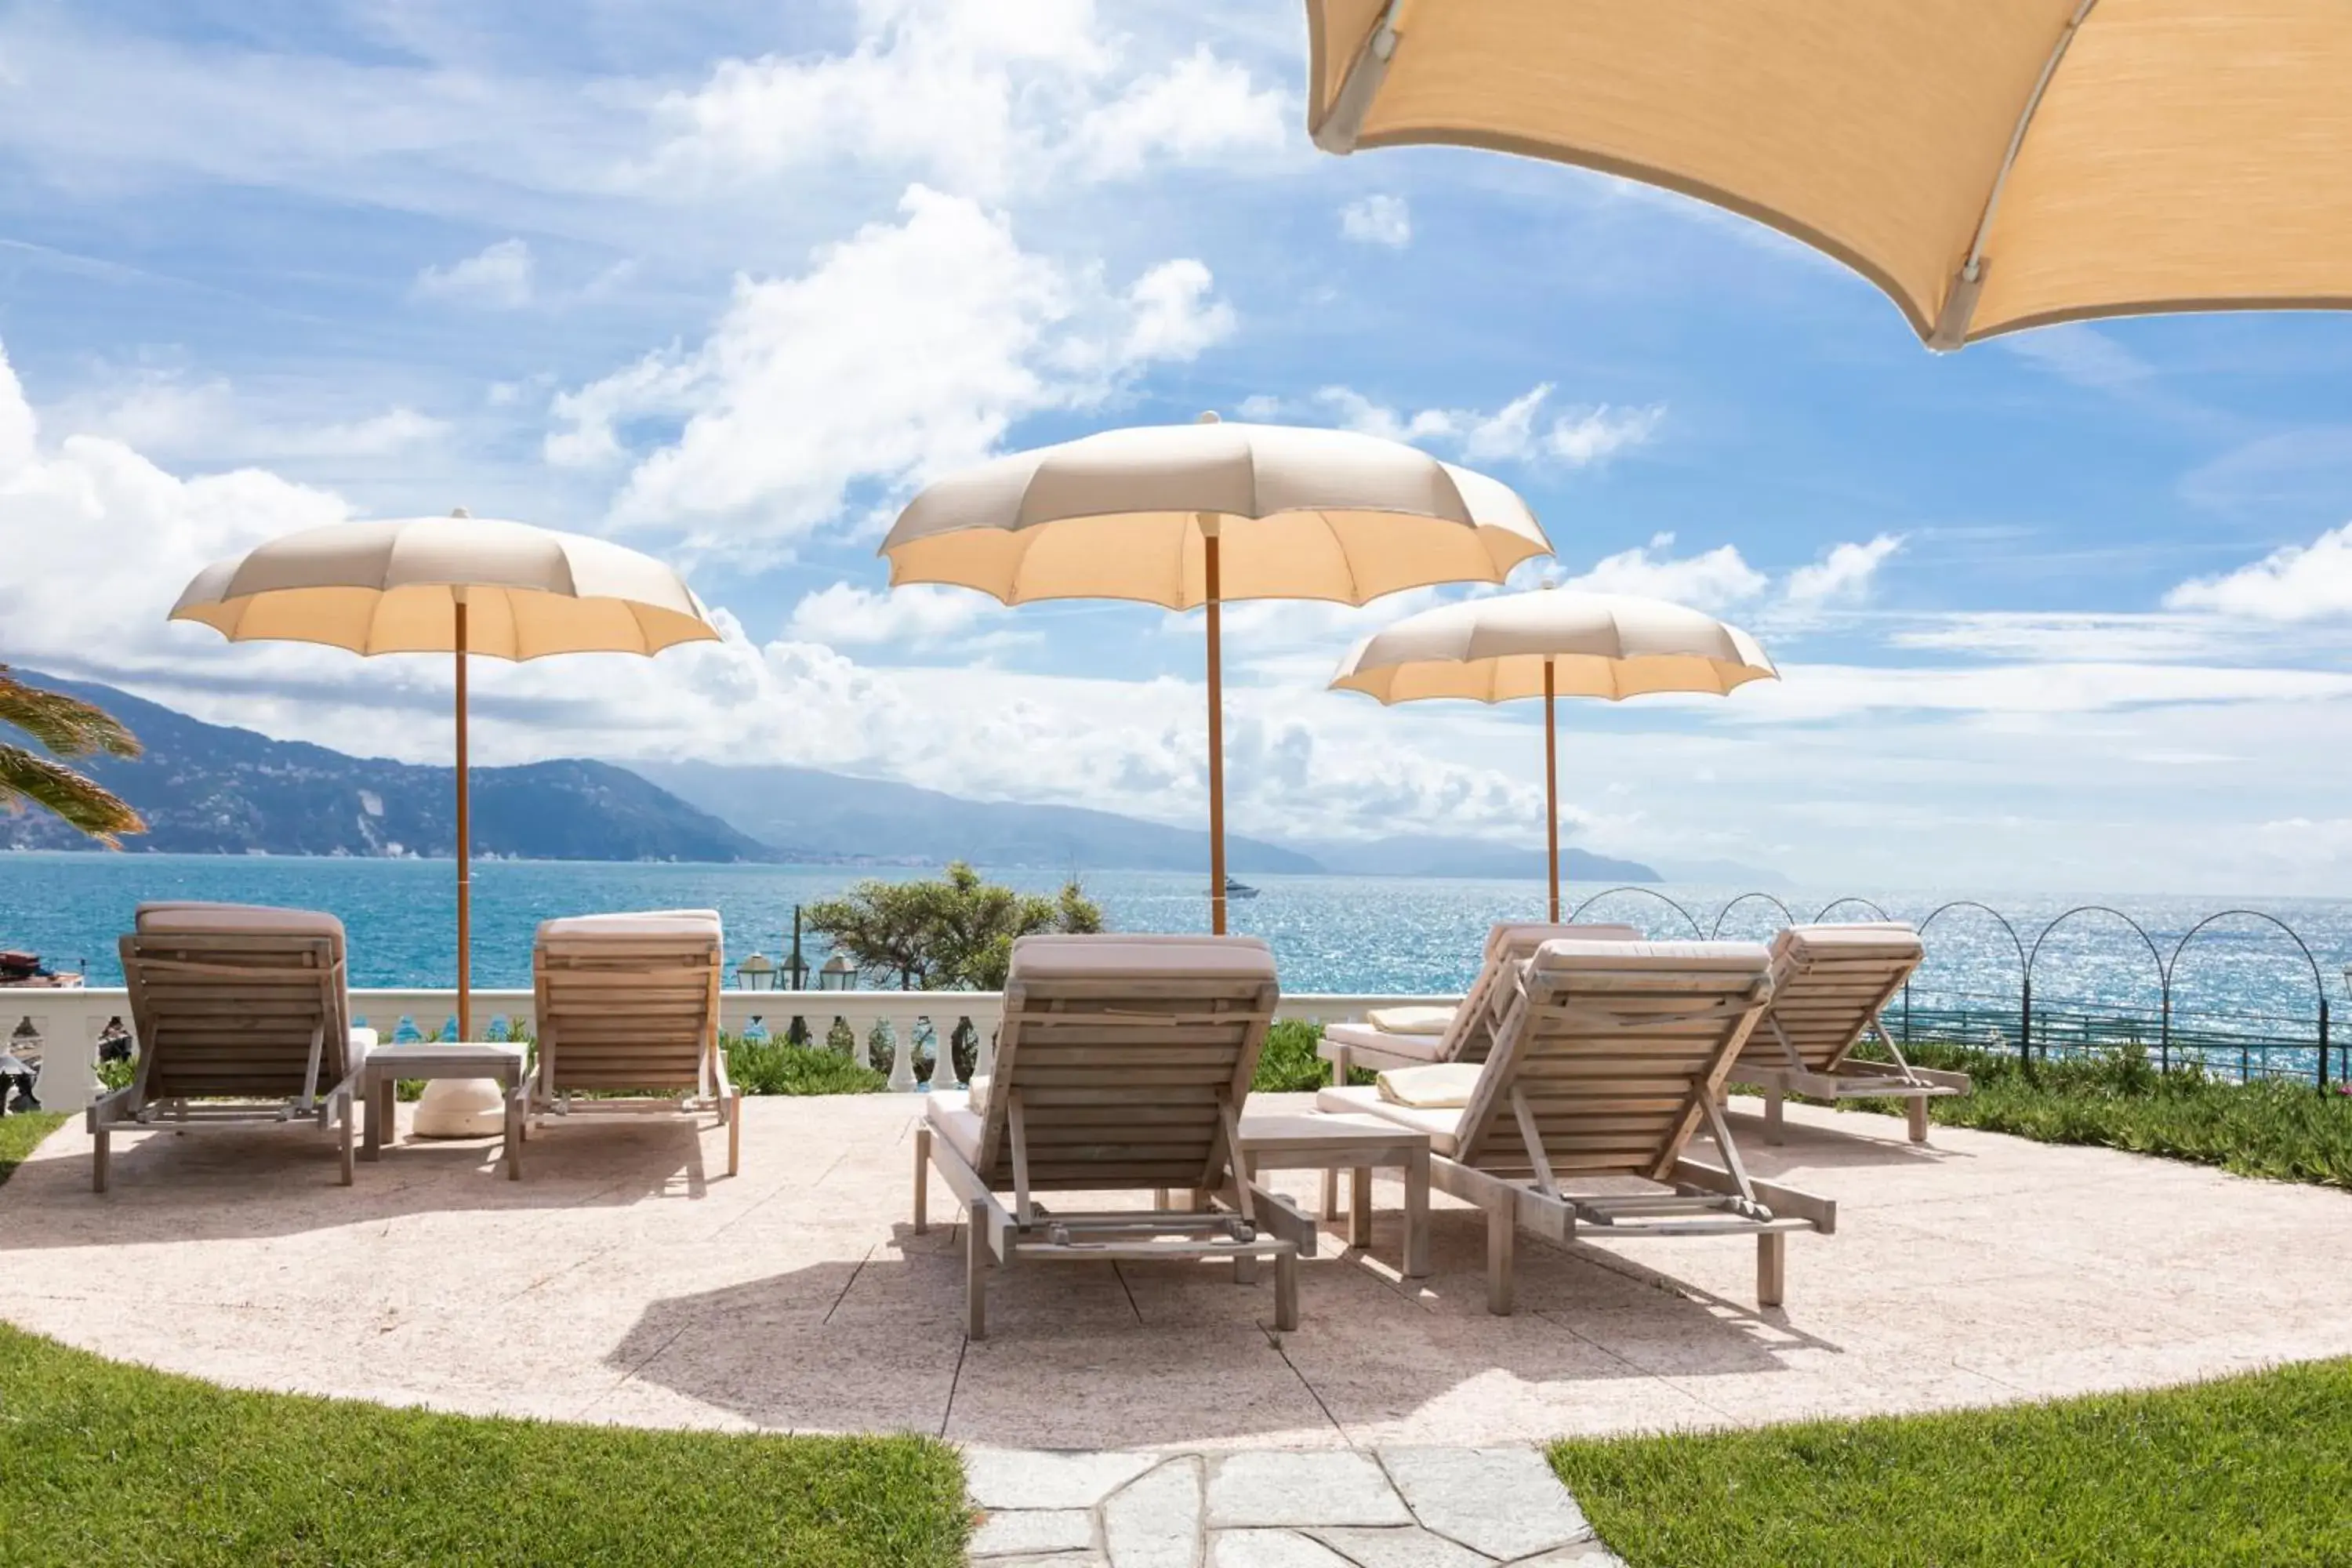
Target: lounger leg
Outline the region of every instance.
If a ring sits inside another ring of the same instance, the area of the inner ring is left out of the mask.
[[[1286,1249],[1276,1259],[1276,1314],[1275,1326],[1277,1331],[1297,1331],[1299,1321],[1298,1290],[1298,1259],[1295,1249]]]
[[[1371,1171],[1360,1166],[1353,1169],[1351,1175],[1351,1196],[1349,1227],[1349,1246],[1361,1250],[1369,1250],[1371,1245]]]
[[[928,1126],[919,1124],[914,1131],[914,1180],[912,1211],[914,1234],[920,1236],[928,1233],[928,1185],[931,1144],[931,1133]]]
[[[742,1094],[739,1091],[730,1097],[727,1102],[727,1116],[729,1133],[729,1176],[733,1177],[740,1173],[740,1163],[742,1105]]]
[[[1321,1218],[1328,1222],[1339,1220],[1340,1214],[1338,1193],[1339,1173],[1337,1167],[1327,1168],[1322,1175],[1322,1190]],[[1335,1049],[1331,1061],[1333,1085],[1341,1088],[1347,1087],[1349,1065],[1349,1052],[1343,1047]]]
[[[1514,1310],[1516,1216],[1508,1205],[1487,1209],[1488,1309],[1492,1315],[1510,1316]]]
[[[94,1131],[93,1144],[92,1189],[94,1193],[102,1194],[108,1190],[110,1169],[110,1132],[102,1126]]]
[[[383,1130],[383,1126],[380,1085],[374,1078],[362,1080],[362,1101],[364,1110],[364,1127],[361,1158],[372,1163],[380,1159]]]
[[[1769,1308],[1781,1306],[1785,1292],[1786,1254],[1787,1234],[1780,1232],[1771,1232],[1758,1237],[1758,1298],[1760,1306]]]
[[[334,1114],[339,1127],[340,1156],[339,1184],[349,1187],[354,1184],[356,1147],[355,1133],[356,1109],[348,1094],[338,1095]]]
[[[503,1155],[508,1179],[515,1182],[520,1179],[520,1157],[524,1119],[524,1107],[520,1085],[501,1084],[505,1090]]]
[[[1767,1086],[1765,1090],[1764,1137],[1767,1143],[1778,1145],[1785,1142],[1784,1090],[1777,1086]]]
[[[1430,1157],[1425,1150],[1411,1155],[1406,1170],[1402,1272],[1407,1279],[1423,1279],[1430,1273],[1429,1231]]]
[[[1928,1136],[1928,1106],[1927,1097],[1915,1095],[1908,1100],[1907,1116],[1909,1140],[1916,1143],[1926,1143]]]
[[[1171,1208],[1171,1189],[1161,1187],[1154,1189],[1153,1198],[1155,1209],[1164,1212]]]
[[[975,1201],[968,1205],[966,1277],[967,1302],[967,1336],[971,1341],[985,1340],[986,1237],[988,1213],[985,1204]]]

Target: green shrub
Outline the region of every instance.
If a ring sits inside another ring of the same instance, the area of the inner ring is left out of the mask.
[[[1299,1020],[1279,1020],[1270,1026],[1252,1086],[1255,1092],[1301,1092],[1317,1090],[1331,1085],[1330,1066],[1316,1055],[1323,1031],[1321,1024]],[[1350,1072],[1350,1084],[1368,1085],[1373,1081],[1373,1073],[1359,1068]]]
[[[723,1039],[731,1080],[743,1093],[754,1095],[818,1095],[880,1092],[887,1088],[887,1075],[839,1050],[795,1046],[784,1037],[750,1038],[731,1036]]]

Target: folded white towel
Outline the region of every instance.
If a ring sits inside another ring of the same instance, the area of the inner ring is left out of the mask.
[[[1379,1095],[1389,1102],[1412,1108],[1429,1110],[1465,1108],[1484,1069],[1478,1064],[1442,1063],[1381,1071],[1376,1079]]]
[[[1449,1006],[1407,1005],[1367,1010],[1366,1020],[1371,1027],[1383,1033],[1409,1035],[1442,1035],[1452,1026],[1457,1010]]]

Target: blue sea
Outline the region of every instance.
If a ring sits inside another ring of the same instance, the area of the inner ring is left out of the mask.
[[[1927,930],[1929,956],[1914,992],[2004,1006],[2018,995],[2020,943],[2030,950],[2052,921],[2075,904],[2111,903],[2122,915],[2095,911],[2068,918],[2044,939],[2033,968],[2037,1005],[2155,1007],[2159,996],[2158,963],[2172,964],[2177,1015],[2261,1016],[2277,1020],[2276,1033],[2310,1035],[2316,1009],[2312,961],[2337,1006],[2352,944],[2352,900],[2252,900],[2293,928],[2314,955],[2308,962],[2291,938],[2262,921],[2236,916],[2212,925],[2173,961],[2181,935],[2231,902],[2210,898],[2069,898],[1973,894],[2002,915],[2017,936],[1975,908],[1945,908]],[[454,984],[454,867],[447,861],[87,854],[0,854],[0,947],[31,948],[59,967],[86,967],[90,984],[120,984],[116,942],[141,899],[191,898],[319,908],[339,914],[349,929],[354,986],[440,987]],[[1473,973],[1485,931],[1495,920],[1542,918],[1541,882],[1263,875],[1253,879],[1260,896],[1231,904],[1233,928],[1269,940],[1286,991],[1402,994],[1459,991]],[[475,867],[474,979],[482,987],[526,987],[534,924],[557,914],[668,907],[717,907],[726,920],[730,963],[756,950],[777,958],[789,947],[794,908],[837,893],[861,878],[928,875],[897,868],[490,861]],[[1768,936],[1785,916],[1919,919],[1969,892],[1775,889],[1780,904],[1737,889],[1669,885],[1599,898],[1584,918],[1622,920],[1655,937]],[[1115,930],[1172,931],[1206,929],[1205,878],[1189,874],[1099,871],[1081,878]],[[1013,886],[1049,893],[1061,884],[1059,873],[1015,869],[989,874]],[[1571,887],[1571,904],[1606,889]],[[803,948],[812,964],[825,955],[812,938]]]

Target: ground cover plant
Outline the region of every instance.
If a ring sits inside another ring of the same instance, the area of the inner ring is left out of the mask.
[[[961,1463],[952,1448],[929,1438],[739,1436],[463,1417],[322,1398],[234,1391],[89,1355],[0,1323],[0,1560],[14,1568],[57,1568],[97,1563],[210,1565],[406,1564],[790,1564],[837,1568],[888,1563],[933,1568],[961,1564],[970,1527]],[[0,1118],[0,1181],[62,1117]]]
[[[2352,1189],[2352,1096],[2319,1093],[2310,1082],[2259,1079],[2242,1084],[2191,1069],[2159,1072],[2137,1047],[2087,1058],[2053,1058],[2035,1063],[2030,1074],[2016,1054],[1920,1043],[1905,1052],[1917,1065],[1967,1071],[1975,1083],[1973,1095],[1930,1100],[1931,1117],[1937,1123],[2002,1132],[2043,1142],[2101,1146],[2217,1165],[2240,1174]],[[1901,1113],[1896,1102],[1855,1100],[1844,1106]]]
[[[1609,1546],[1633,1568],[1728,1568],[1735,1564],[2007,1564],[2037,1563],[2210,1568],[2235,1563],[2276,1568],[2352,1563],[2352,1360],[2297,1365],[2189,1387],[1977,1411],[1555,1445],[1550,1460]]]

